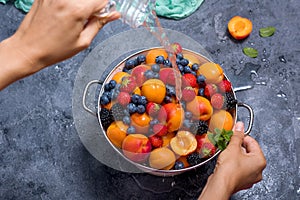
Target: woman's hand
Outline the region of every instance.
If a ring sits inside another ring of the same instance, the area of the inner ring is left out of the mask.
[[[227,199],[234,193],[240,190],[246,189],[250,188],[254,184],[262,180],[262,172],[266,165],[266,160],[263,153],[258,144],[256,140],[255,140],[249,136],[244,136],[244,124],[241,122],[237,122],[233,130],[234,132],[230,142],[226,149],[221,153],[219,157],[213,174],[209,178],[207,183],[199,199]]]
[[[119,18],[121,13],[113,12],[100,20],[95,14],[99,13],[106,5],[109,0],[36,0],[33,4],[31,9],[22,22],[17,31],[14,35],[0,43],[0,59],[3,67],[2,71],[7,72],[7,76],[0,75],[0,89],[10,83],[3,84],[9,76],[9,82],[11,82],[40,70],[45,67],[61,61],[75,55],[82,50],[88,47],[98,32],[106,23]],[[12,59],[17,61],[12,62]],[[16,71],[13,73],[13,68]]]

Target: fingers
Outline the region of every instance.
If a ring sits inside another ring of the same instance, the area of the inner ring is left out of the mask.
[[[245,148],[247,153],[255,156],[256,162],[256,163],[260,168],[262,171],[266,166],[266,160],[264,155],[257,141],[251,137],[250,136],[246,136],[244,139],[243,144],[244,148]],[[260,179],[261,181],[261,178]]]
[[[229,145],[235,145],[240,147],[242,145],[244,137],[244,124],[241,122],[237,122],[233,128],[233,134],[230,141]]]

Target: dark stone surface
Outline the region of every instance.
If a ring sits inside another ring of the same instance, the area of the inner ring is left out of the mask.
[[[132,174],[116,171],[102,164],[91,155],[83,145],[76,131],[72,110],[72,98],[75,79],[83,60],[97,45],[113,35],[131,29],[117,20],[101,30],[89,48],[69,60],[64,61],[13,84],[0,93],[0,199],[196,199],[201,191],[214,166],[214,161],[198,169],[175,177],[157,177],[147,174]],[[220,63],[235,86],[253,85],[253,89],[237,93],[238,99],[251,105],[255,113],[254,126],[251,134],[260,144],[269,163],[263,174],[263,180],[250,189],[235,194],[231,199],[284,199],[291,200],[300,198],[300,105],[300,75],[299,16],[300,2],[293,0],[284,1],[276,0],[261,1],[223,0],[206,1],[192,16],[179,21],[160,19],[163,27],[181,32],[202,44],[216,62]],[[25,14],[12,7],[12,2],[5,5],[0,4],[0,41],[14,33]],[[254,25],[252,34],[246,40],[238,42],[230,38],[226,30],[227,21],[236,14],[250,18]],[[271,38],[259,38],[258,29],[267,26],[276,26],[277,32]],[[241,49],[246,46],[257,48],[260,55],[255,59],[244,56]],[[248,117],[243,113],[239,116],[243,119]]]

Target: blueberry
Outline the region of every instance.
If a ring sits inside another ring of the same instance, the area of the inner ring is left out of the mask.
[[[166,87],[166,95],[171,97],[176,95],[175,87],[171,86],[167,84]]]
[[[189,129],[191,127],[191,123],[190,120],[186,119],[183,121],[184,128],[185,127]]]
[[[191,71],[191,75],[192,73],[196,78],[197,74],[195,71],[194,71]]]
[[[110,80],[109,85],[111,89],[114,89],[116,87],[117,83],[115,80]]]
[[[139,65],[145,62],[146,60],[146,56],[144,55],[139,55],[137,58],[138,65]]]
[[[109,83],[108,83],[104,85],[104,91],[110,91],[111,89]]]
[[[204,92],[204,88],[199,88],[198,92],[198,96],[205,96]]]
[[[163,65],[167,67],[172,67],[172,64],[169,59],[165,59]]]
[[[151,70],[147,70],[144,74],[144,76],[148,79],[152,79],[154,76],[154,72]]]
[[[162,56],[157,56],[155,60],[155,63],[159,64],[163,64],[164,62],[164,57]]]
[[[114,89],[112,90],[111,91],[111,98],[112,100],[116,99],[120,92],[118,90]]]
[[[135,104],[133,103],[129,103],[127,106],[128,112],[131,114],[135,113],[137,110],[137,108]]]
[[[136,65],[135,64],[135,60],[131,59],[130,59],[126,61],[125,64],[125,69],[129,70],[135,67]]]
[[[138,102],[138,104],[146,106],[145,105],[147,104],[147,100],[145,96],[140,96]]]
[[[188,66],[184,66],[184,68],[183,72],[186,73],[191,73],[192,71],[190,67]]]
[[[176,56],[177,59],[182,60],[184,58],[183,55],[184,54],[178,53]]]
[[[153,74],[153,78],[155,79],[159,79],[160,77],[159,73],[155,72]]]
[[[112,93],[109,91],[107,91],[102,94],[105,95],[106,95],[110,102],[112,98]]]
[[[151,66],[152,71],[155,72],[159,72],[160,70],[160,66],[157,64],[155,64]]]
[[[139,104],[139,101],[140,95],[136,94],[133,94],[131,97],[131,102],[135,104]]]
[[[183,72],[184,68],[181,64],[178,64],[177,66],[179,71],[182,72]]]
[[[191,112],[187,111],[185,113],[185,117],[186,119],[190,119],[194,116],[193,115]]]
[[[110,101],[108,97],[106,96],[108,95],[102,95],[100,98],[100,104],[103,105],[107,105]]]
[[[128,73],[130,70],[126,68],[122,68],[124,69],[121,71]]]
[[[135,127],[131,126],[129,126],[126,132],[128,133],[126,134],[134,134],[136,131]]]
[[[183,162],[181,161],[176,161],[174,167],[175,171],[176,170],[184,169],[185,167]]]
[[[184,59],[180,60],[180,64],[184,66],[186,66],[190,63],[189,62],[188,60],[183,58]]]
[[[154,119],[150,121],[150,126],[152,126],[159,123],[159,120],[158,119]]]
[[[192,65],[192,69],[193,71],[197,71],[199,69],[199,65],[196,63]]]
[[[144,105],[138,105],[137,108],[137,113],[141,114],[145,113],[146,110]]]
[[[205,82],[206,78],[202,75],[198,75],[200,76],[197,76],[197,82],[200,88],[205,87],[206,83]]]
[[[129,125],[131,122],[131,120],[129,116],[124,116],[122,120],[124,124]]]
[[[172,98],[169,96],[165,96],[164,101],[166,103],[171,103],[172,102]]]

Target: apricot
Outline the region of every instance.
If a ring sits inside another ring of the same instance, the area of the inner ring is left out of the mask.
[[[232,37],[238,40],[244,39],[245,38],[249,36],[252,31],[252,23],[249,19],[238,16],[235,16],[229,20],[227,27],[228,26],[229,33],[230,33]]]
[[[185,156],[191,153],[196,150],[197,146],[197,141],[195,137],[191,132],[187,131],[178,131],[175,137],[171,139],[170,144],[170,145],[172,149],[176,154],[181,156]]]
[[[154,149],[150,154],[149,159],[149,165],[153,168],[157,169],[168,170],[170,169],[174,166],[176,159],[174,152],[169,149],[165,147],[161,147],[161,148]]]
[[[200,96],[196,96],[193,100],[187,103],[186,106],[187,111],[189,111],[193,114],[194,118],[196,118],[200,120],[206,121],[206,120],[210,119],[211,116],[213,112],[213,108],[209,100],[204,97]]]
[[[147,134],[149,130],[150,124],[151,119],[149,115],[145,113],[141,114],[137,113],[135,113],[131,115],[131,125],[135,127],[136,131],[136,133],[143,134]]]
[[[121,72],[116,72],[118,73],[114,74],[112,80],[114,80],[118,83],[121,83],[122,82],[122,78],[125,77],[127,77],[131,75],[125,72],[119,71]]]
[[[214,131],[215,128],[223,129],[228,130],[232,130],[234,123],[233,117],[232,116],[228,111],[224,110],[217,110],[212,114],[209,125],[209,129],[210,131]]]
[[[141,89],[142,95],[146,97],[148,101],[156,103],[161,104],[165,97],[166,91],[166,87],[164,83],[161,80],[157,79],[150,79],[146,81],[143,84]]]
[[[107,132],[107,136],[112,143],[114,145],[119,148],[123,147],[122,146],[122,143],[124,139],[126,136],[126,131],[128,127],[129,126],[125,125],[122,121],[115,121],[108,127]]]
[[[163,147],[165,147],[169,145],[172,138],[175,137],[175,133],[174,132],[171,132],[167,133],[167,135],[163,136],[162,137],[163,143]]]
[[[155,60],[157,56],[163,56],[165,60],[167,57],[168,59],[168,54],[165,49],[153,49],[149,51],[146,56],[146,63],[149,64],[155,64]]]
[[[187,156],[181,156],[176,160],[182,162],[184,164],[184,168],[186,168],[190,166],[190,165],[187,160]]]
[[[193,64],[197,63],[198,65],[200,63],[199,59],[195,56],[189,53],[183,53],[183,57],[188,60],[189,60],[189,62],[188,66],[190,66],[190,68]]]
[[[122,150],[124,155],[131,160],[138,163],[144,162],[147,159],[152,148],[151,144],[148,138],[148,137],[145,136],[141,134],[130,134],[124,138],[122,145]]]
[[[166,115],[166,121],[168,129],[168,132],[173,132],[178,130],[181,126],[183,122],[184,118],[184,111],[180,104],[173,103],[170,103],[163,105],[162,109],[165,111]]]
[[[207,62],[200,66],[198,70],[197,71],[197,75],[203,75],[206,79],[206,83],[212,83],[216,84],[222,81],[224,77],[223,72],[223,70],[220,65],[212,62]]]

